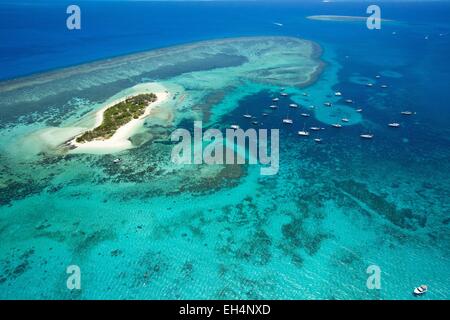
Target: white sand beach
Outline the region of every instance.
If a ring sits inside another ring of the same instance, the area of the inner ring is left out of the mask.
[[[70,151],[70,153],[80,153],[105,154],[116,153],[134,147],[129,139],[139,128],[141,128],[146,118],[151,115],[154,108],[167,100],[170,96],[169,91],[161,85],[156,83],[148,83],[150,84],[140,85],[140,89],[133,93],[133,95],[152,92],[157,96],[157,100],[147,106],[143,114],[137,119],[132,120],[118,129],[111,138],[102,140],[95,140],[88,142],[80,143],[76,142],[77,134],[68,144],[75,148]],[[119,99],[115,100],[96,112],[95,117],[95,126],[87,130],[91,130],[100,125],[103,121],[103,113],[112,106],[126,99],[128,97],[126,96]]]

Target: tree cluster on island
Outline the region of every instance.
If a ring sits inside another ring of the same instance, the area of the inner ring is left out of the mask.
[[[131,97],[117,104],[112,106],[104,111],[102,124],[94,129],[86,132],[76,138],[76,142],[80,143],[87,142],[97,139],[107,139],[113,136],[116,131],[122,126],[134,119],[137,119],[144,114],[147,106],[151,103],[157,101],[157,96],[152,93],[147,94],[142,94]]]

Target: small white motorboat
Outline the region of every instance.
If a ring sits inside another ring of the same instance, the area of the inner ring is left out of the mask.
[[[346,99],[345,102],[350,104],[354,102],[353,101],[352,99]]]
[[[420,295],[425,294],[428,290],[428,289],[427,285],[421,285],[421,286],[414,288],[413,292],[415,296],[416,295]]]
[[[360,113],[361,112],[364,110],[360,108],[355,110],[357,111],[356,112]]]
[[[279,101],[279,98],[273,98],[272,101],[275,102]]]
[[[306,117],[310,117],[310,114],[306,113],[301,113],[301,116]]]
[[[315,131],[319,131],[322,129],[319,127],[310,127],[310,130]]]
[[[298,135],[303,136],[309,136],[310,133],[308,131],[302,130],[300,131],[298,131]]]
[[[316,138],[313,140],[317,143],[321,143],[322,142],[322,138]]]
[[[337,93],[336,91],[334,95],[337,96],[342,96],[342,93],[338,91]]]
[[[286,97],[288,96],[288,94],[284,92],[283,93],[282,91],[281,96]]]
[[[298,105],[293,103],[288,105],[290,106],[288,107],[294,108],[298,108]]]
[[[388,86],[386,85],[382,85],[379,87],[384,88],[388,88]]]
[[[246,118],[251,118],[253,117],[249,114],[244,114],[243,117]]]
[[[404,115],[412,115],[417,113],[410,111],[409,111],[401,111],[401,114]]]
[[[279,107],[276,105],[272,105],[268,107],[274,109],[275,109]]]
[[[349,122],[349,119],[347,118],[342,118],[341,121],[345,123]]]
[[[371,139],[375,136],[372,134],[361,134],[360,137],[364,139]]]
[[[373,87],[373,83],[367,83],[366,86],[369,87]]]
[[[113,160],[113,164],[114,162],[116,164],[121,162],[121,159],[119,158],[117,158]]]
[[[332,105],[332,103],[330,102],[325,102],[324,105],[328,107],[331,107]]]
[[[378,79],[382,77],[380,75],[376,75],[375,78]]]
[[[293,120],[288,118],[286,118],[282,120],[283,123],[288,124],[293,124]]]
[[[254,125],[258,125],[258,121],[252,121],[253,126]]]
[[[308,96],[308,93],[303,92],[302,95],[303,96]]]
[[[239,125],[231,125],[230,127],[231,129],[235,129],[236,130],[240,128]]]
[[[268,113],[262,113],[262,116],[268,116]]]
[[[332,124],[331,126],[335,128],[342,128],[342,125],[340,124]]]
[[[389,123],[388,126],[393,128],[397,128],[400,127],[400,124],[395,122],[391,123]]]

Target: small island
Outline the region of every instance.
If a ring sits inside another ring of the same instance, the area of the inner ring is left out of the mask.
[[[80,136],[76,138],[76,142],[79,143],[89,142],[98,139],[102,139],[102,140],[111,138],[118,129],[129,122],[134,119],[139,119],[145,112],[147,106],[157,100],[157,96],[153,93],[149,93],[147,94],[142,94],[131,97],[110,107],[104,111],[102,124],[92,130],[91,130],[84,133]]]
[[[310,15],[312,16],[308,16],[305,18],[312,20],[325,21],[346,22],[354,22],[367,21],[368,17],[369,16],[355,16],[335,15]],[[386,19],[380,19],[380,21],[387,22],[391,22],[394,20]]]

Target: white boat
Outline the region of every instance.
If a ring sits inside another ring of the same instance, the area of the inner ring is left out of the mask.
[[[249,114],[244,114],[243,117],[246,118],[251,118],[253,117]]]
[[[288,105],[290,106],[288,107],[294,108],[298,108],[298,105],[293,103]]]
[[[283,93],[282,91],[281,96],[286,97],[288,96],[288,94],[284,92]]]
[[[252,124],[257,125],[258,125],[258,121],[254,120],[256,121],[252,121]]]
[[[379,87],[384,88],[388,88],[388,86],[386,85],[382,85]]]
[[[122,160],[119,158],[117,158],[113,160],[113,163],[117,164],[118,163]]]
[[[359,113],[363,111],[363,109],[359,108],[361,109],[356,109],[356,112],[360,112]]]
[[[322,142],[322,138],[315,138],[314,141],[318,143],[321,143]]]
[[[409,111],[402,111],[401,114],[404,115],[412,115],[417,113],[410,111]]]
[[[371,139],[375,136],[372,134],[361,134],[360,137],[364,139]]]
[[[275,102],[279,101],[279,98],[274,98],[271,100]]]
[[[230,127],[231,129],[235,129],[235,130],[240,128],[239,125],[231,125]]]
[[[303,92],[302,95],[303,96],[308,96],[308,93]]]
[[[338,91],[337,93],[336,91],[334,95],[337,96],[342,96],[342,93]]]
[[[425,285],[421,285],[421,286],[414,288],[413,292],[414,294],[415,295],[420,295],[424,294],[428,291],[428,287]]]
[[[342,125],[340,124],[332,124],[331,126],[335,128],[342,128]]]
[[[371,87],[374,85],[371,83],[367,83],[366,85],[367,87]]]
[[[286,118],[282,120],[283,123],[288,124],[293,124],[293,120],[288,118]]]
[[[307,131],[303,130],[299,131],[298,130],[298,135],[303,136],[308,136],[311,134]]]
[[[268,107],[274,109],[275,109],[279,107],[276,105],[272,105]]]
[[[306,113],[301,113],[301,116],[306,117],[310,117],[310,114]]]
[[[380,75],[376,75],[375,78],[378,79],[382,77]]]
[[[345,100],[346,103],[350,103],[350,104],[354,102],[352,101],[354,100],[348,99]]]
[[[389,123],[388,126],[391,127],[396,128],[400,127],[400,124],[395,122],[393,123]]]
[[[307,108],[311,109],[315,109],[315,106],[313,105],[311,105]]]
[[[331,107],[332,105],[332,103],[330,102],[325,102],[324,105],[328,107]]]
[[[262,116],[268,116],[268,114],[266,113],[262,113]]]
[[[319,131],[322,129],[319,127],[310,127],[310,130],[315,131]]]
[[[309,136],[310,134],[309,132],[305,130],[305,126],[304,124],[303,129],[304,130],[298,131],[298,135],[303,136]]]
[[[342,118],[341,121],[346,123],[350,121],[349,120],[348,118]]]

